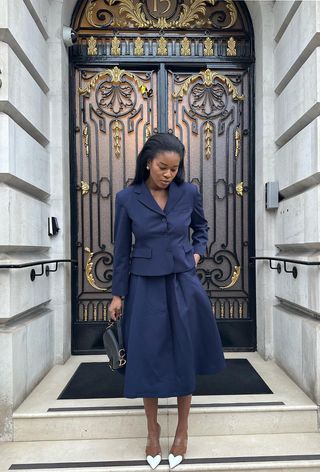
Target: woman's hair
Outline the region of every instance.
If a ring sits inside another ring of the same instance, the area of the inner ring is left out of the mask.
[[[184,172],[184,162],[185,148],[181,141],[177,137],[172,134],[166,133],[158,133],[151,136],[145,143],[137,157],[135,175],[134,179],[130,185],[140,184],[147,179],[149,175],[149,171],[146,167],[149,160],[152,161],[158,153],[165,151],[176,152],[180,157],[179,167],[177,174],[173,180],[179,185],[184,182],[185,173]]]

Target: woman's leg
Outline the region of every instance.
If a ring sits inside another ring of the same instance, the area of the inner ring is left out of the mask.
[[[176,436],[185,436],[187,432],[188,428],[188,420],[190,409],[191,402],[192,398],[192,395],[186,395],[188,396],[183,396],[177,397],[178,411],[178,422],[176,430]]]
[[[188,419],[190,410],[190,406],[192,398],[191,393],[190,395],[177,397],[178,411],[178,422],[174,440],[170,452],[175,455],[184,454],[186,450],[187,445],[188,431]]]
[[[158,403],[158,398],[143,398],[145,411],[147,420],[148,437],[147,440],[146,454],[154,456],[160,452],[160,444],[159,440],[160,432],[160,426],[157,421]]]

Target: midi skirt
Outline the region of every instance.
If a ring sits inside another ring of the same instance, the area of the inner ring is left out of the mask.
[[[128,398],[147,397],[156,397],[163,398],[193,394],[196,387],[196,374],[215,374],[226,367],[221,340],[208,296],[199,279],[195,267],[187,271],[160,276],[145,276],[129,274],[129,289],[124,301],[123,312],[121,319],[124,346],[126,350],[126,365],[118,370],[124,377],[124,385],[123,396]]]

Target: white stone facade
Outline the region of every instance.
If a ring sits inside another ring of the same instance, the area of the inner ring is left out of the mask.
[[[0,264],[70,257],[69,144],[68,54],[61,35],[62,26],[70,23],[76,0],[0,0],[0,157],[0,194],[2,222],[0,226]],[[320,76],[320,1],[247,1],[254,28],[256,62],[255,77],[255,109],[256,255],[319,260],[320,234],[319,186],[320,174]],[[0,387],[0,433],[2,440],[12,440],[12,412],[56,363],[65,363],[71,352],[70,264],[64,264],[48,277],[39,277],[31,283],[29,269],[0,270],[0,342],[1,364]],[[298,266],[298,276],[295,280],[290,273],[271,271],[267,262],[258,261],[256,265],[257,289],[257,328],[258,350],[264,359],[273,358],[313,400],[320,404],[320,346],[319,267]],[[265,182],[278,180],[283,199],[278,210],[265,211]],[[47,235],[47,216],[57,216],[61,230],[55,238]]]

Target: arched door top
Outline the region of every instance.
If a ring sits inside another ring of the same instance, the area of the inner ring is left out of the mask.
[[[152,57],[156,56],[167,57],[174,56],[212,57],[230,60],[236,59],[253,61],[253,37],[251,20],[245,2],[229,0],[143,0],[81,0],[75,9],[72,21],[72,28],[78,33],[78,44],[72,48],[74,55],[79,55],[79,45],[82,49],[81,56],[87,50],[87,56],[145,56]]]

